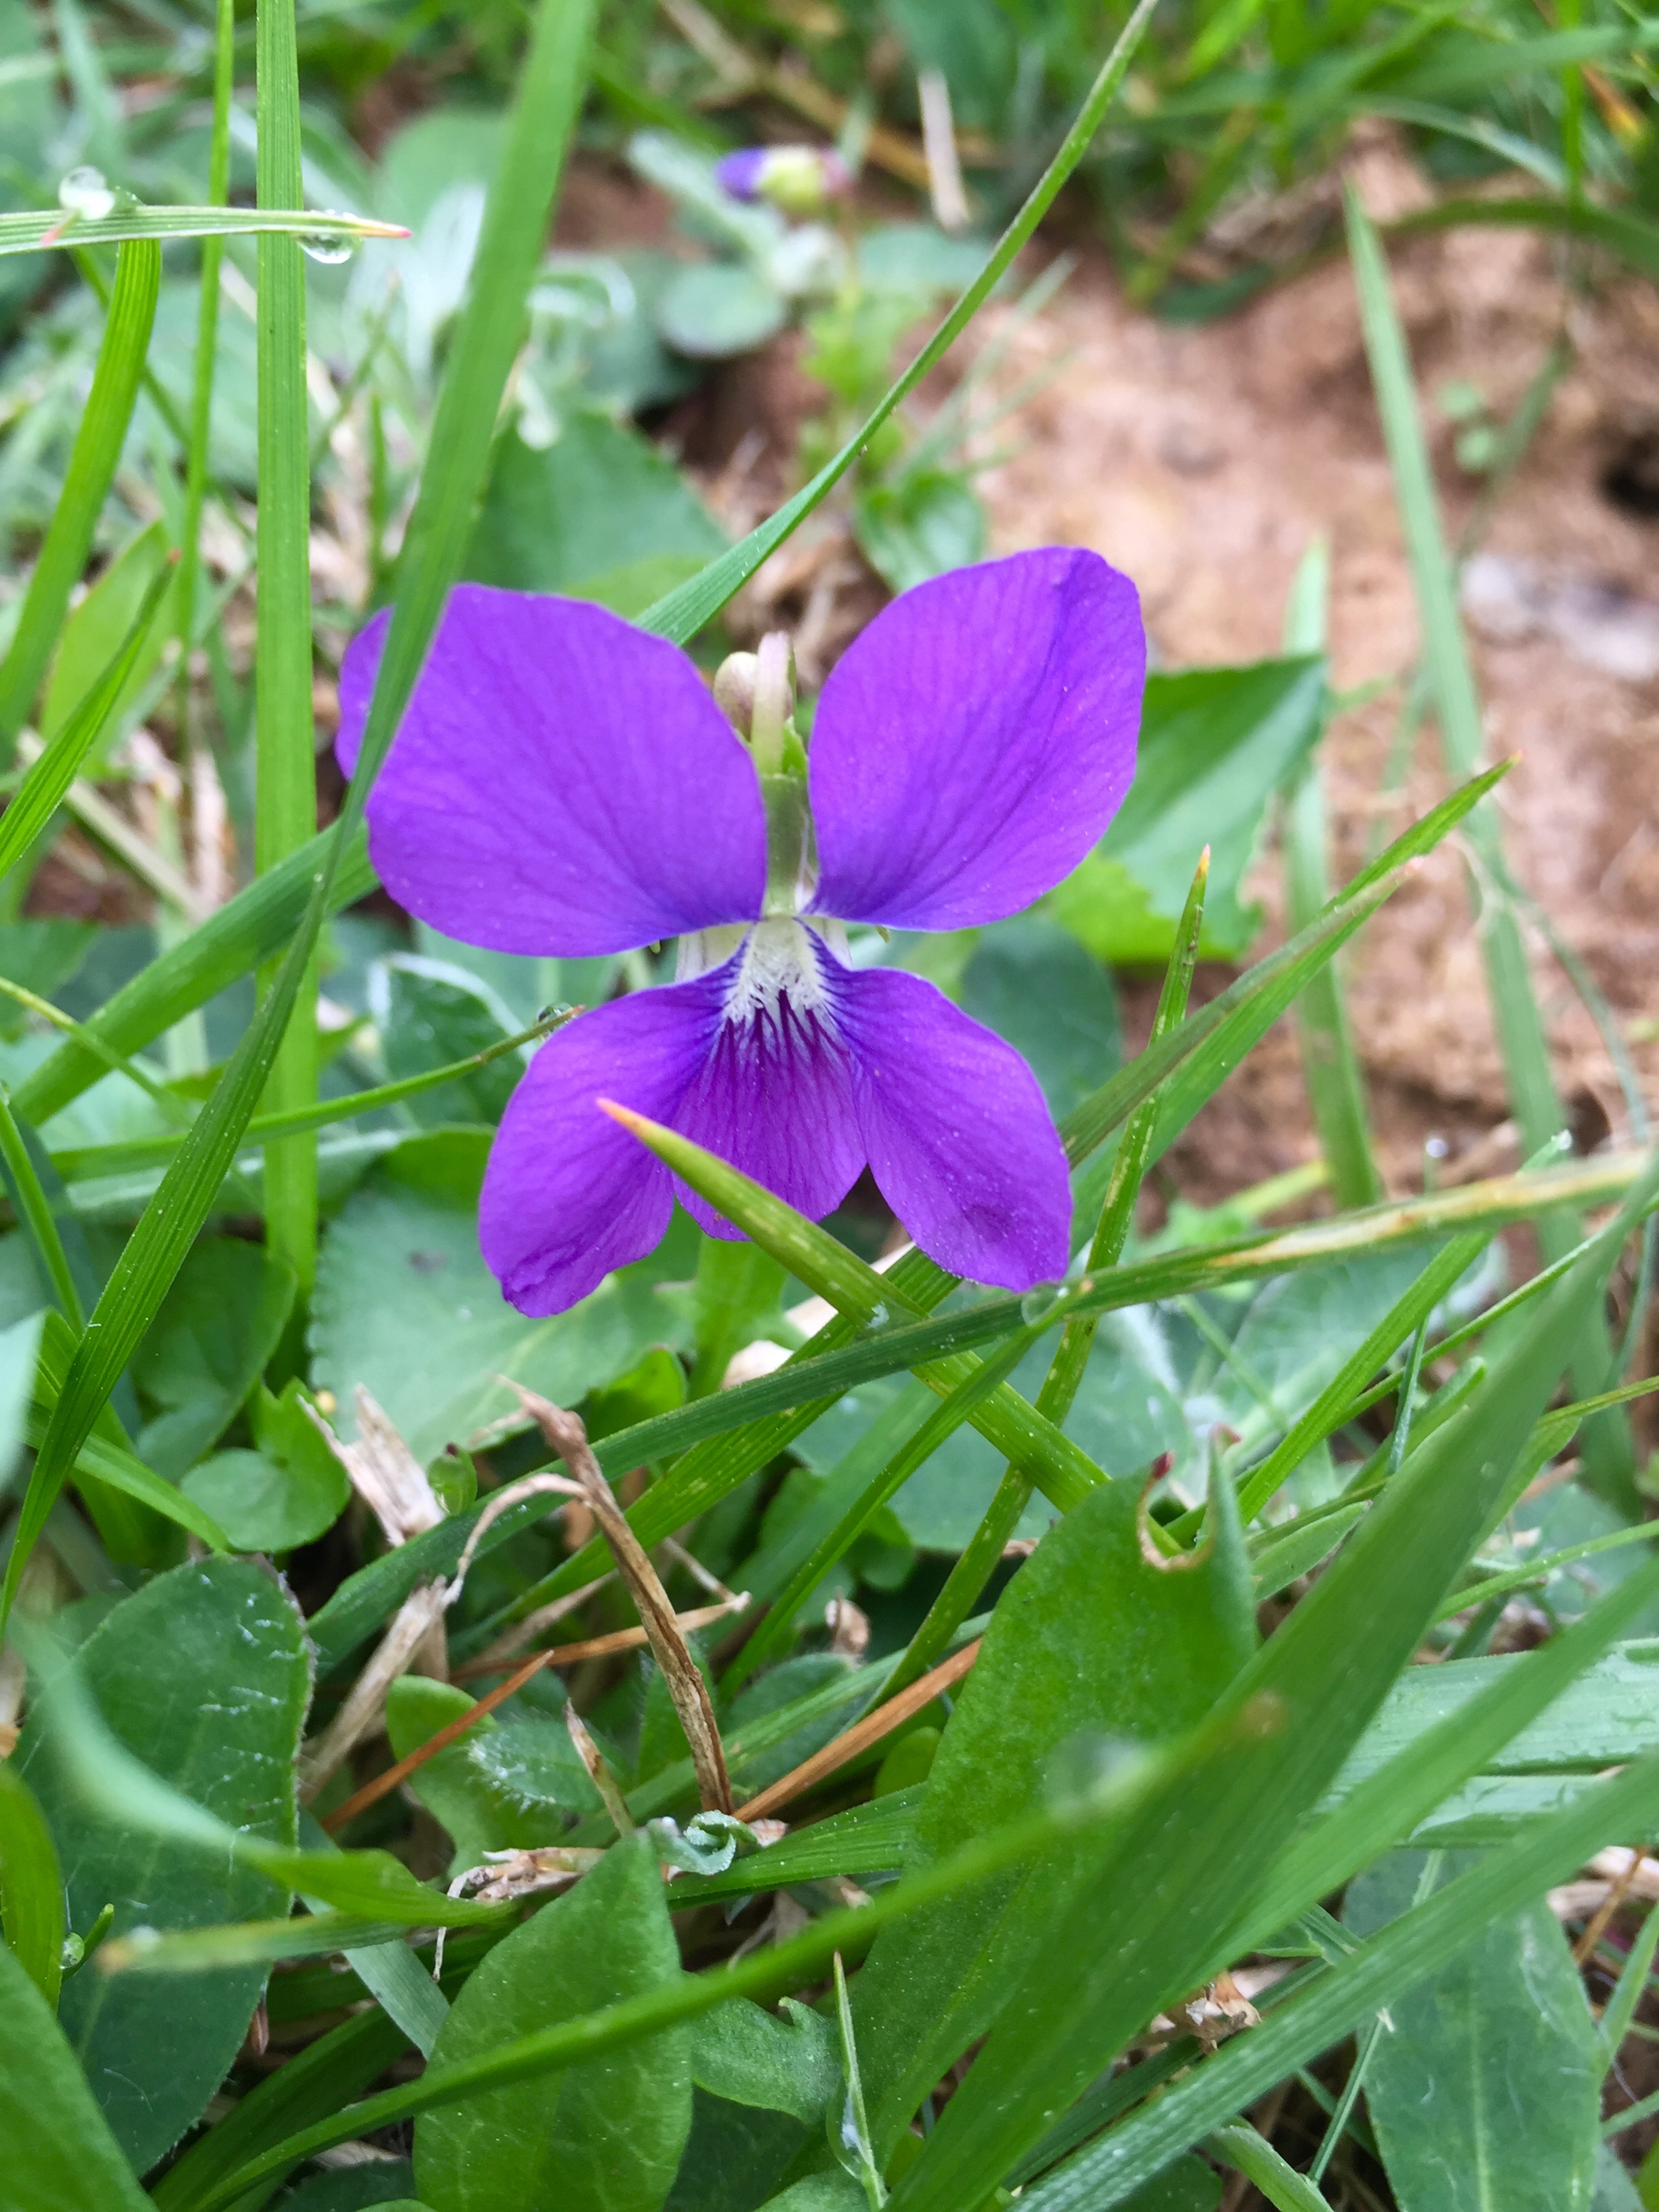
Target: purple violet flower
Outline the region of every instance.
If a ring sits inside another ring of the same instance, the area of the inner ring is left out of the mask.
[[[1097,842],[1132,778],[1146,649],[1134,586],[1093,553],[1052,547],[947,574],[892,603],[846,651],[823,689],[805,762],[788,720],[784,640],[726,665],[720,696],[750,737],[746,746],[684,653],[592,604],[463,584],[455,589],[368,809],[371,856],[386,889],[410,911],[453,938],[512,953],[588,957],[679,938],[678,980],[588,1010],[542,1045],[510,1101],[492,1151],[479,1212],[482,1250],[511,1303],[532,1316],[561,1312],[661,1239],[678,1195],[713,1234],[737,1234],[595,1103],[608,1097],[693,1139],[816,1219],[839,1204],[866,1164],[917,1243],[951,1272],[1018,1291],[1065,1273],[1071,1206],[1064,1153],[1035,1079],[1020,1056],[915,974],[848,963],[847,922],[935,932],[987,924],[1019,911],[1065,876]],[[349,774],[360,744],[387,619],[380,615],[351,644],[342,671],[339,758]]]

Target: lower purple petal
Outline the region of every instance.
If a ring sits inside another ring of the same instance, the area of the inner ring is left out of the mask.
[[[508,1104],[490,1155],[479,1212],[480,1245],[507,1299],[522,1312],[540,1316],[562,1311],[596,1288],[611,1271],[652,1251],[665,1231],[673,1207],[669,1170],[595,1103],[603,1096],[670,1124],[710,1054],[724,992],[720,971],[692,981],[635,993],[580,1015],[543,1045]]]
[[[1067,1266],[1071,1203],[1065,1154],[1035,1077],[1015,1050],[958,1010],[927,981],[899,969],[842,971],[836,980],[836,1014],[851,1058],[853,1093],[861,1143],[883,1194],[920,1247],[940,1265],[974,1280],[1020,1291],[1063,1275]]]
[[[846,1048],[823,1016],[784,993],[744,1018],[721,1021],[712,1051],[672,1122],[676,1130],[738,1169],[812,1220],[821,1218],[843,1199],[864,1165]],[[740,1233],[690,1188],[676,1183],[682,1202],[710,1233],[733,1239]],[[802,932],[817,969],[833,986],[843,971]],[[738,963],[717,971],[731,988]]]

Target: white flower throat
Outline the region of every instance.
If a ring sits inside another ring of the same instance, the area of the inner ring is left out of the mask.
[[[781,1025],[785,1000],[794,1019],[835,1030],[831,995],[811,939],[816,936],[831,956],[845,964],[848,953],[844,924],[828,918],[775,915],[752,924],[724,925],[683,937],[678,940],[676,981],[690,981],[727,963],[741,947],[742,956],[737,965],[722,1011],[725,1022],[745,1027]]]

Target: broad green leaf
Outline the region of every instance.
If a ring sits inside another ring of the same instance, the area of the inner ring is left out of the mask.
[[[860,2182],[850,2173],[837,2170],[797,2181],[780,2194],[768,2199],[761,2212],[867,2212],[868,2199]]]
[[[160,280],[161,251],[154,243],[131,243],[122,248],[93,386],[79,422],[64,487],[33,570],[10,646],[0,665],[0,759],[9,764],[16,738],[28,716],[68,608],[70,592],[82,574],[124,443],[144,365]],[[0,215],[0,254],[19,227],[47,226],[58,218]]]
[[[574,414],[551,446],[536,450],[509,432],[497,447],[488,491],[466,557],[465,574],[471,580],[505,587],[586,597],[606,596],[586,587],[646,561],[677,557],[707,562],[724,551],[724,536],[678,471],[646,438],[598,413]]]
[[[1213,1550],[1182,1566],[1154,1567],[1142,1553],[1136,1488],[1124,1482],[1092,1492],[1047,1536],[995,1607],[981,1659],[962,1688],[935,1759],[904,1863],[908,1872],[940,1862],[966,1838],[995,1829],[1040,1796],[1065,1746],[1170,1740],[1198,1725],[1248,1659],[1256,1640],[1248,1570],[1235,1524],[1224,1523]],[[855,1985],[856,2030],[878,2155],[886,2156],[928,2089],[994,2017],[1001,1997],[1088,1861],[1062,1852],[908,1920],[879,1937]]]
[[[423,2116],[416,2131],[415,2167],[422,2199],[441,2212],[539,2212],[556,2203],[562,2212],[657,2212],[671,2186],[690,2125],[690,2075],[684,2032],[673,2030],[592,2066],[573,2066],[551,2080],[490,2089],[467,2101]],[[680,1966],[659,1869],[643,1840],[617,1845],[594,1871],[495,1948],[465,1985],[432,2057],[438,2068],[459,2063],[527,2033],[678,1979]]]
[[[300,1383],[291,1378],[279,1399],[258,1384],[249,1406],[257,1451],[216,1455],[187,1474],[181,1486],[185,1495],[215,1515],[238,1549],[279,1551],[313,1540],[331,1527],[350,1500],[349,1480],[303,1405]],[[216,1498],[222,1512],[208,1501]]]
[[[554,1842],[557,1823],[544,1812],[538,1820],[483,1771],[472,1755],[504,1731],[494,1716],[486,1716],[460,1741],[436,1753],[410,1776],[408,1786],[448,1833],[453,1848],[449,1876],[482,1864],[487,1851]],[[386,1701],[387,1733],[393,1757],[400,1760],[475,1705],[476,1700],[459,1686],[410,1674],[392,1683]],[[562,1726],[558,1732],[568,1746],[568,1734]]]
[[[349,1482],[337,1462],[329,1473],[277,1461],[258,1450],[234,1449],[213,1454],[191,1468],[179,1483],[183,1495],[212,1517],[235,1551],[280,1553],[317,1540],[331,1526],[349,1498]]]
[[[1322,658],[1267,661],[1247,667],[1152,675],[1148,678],[1133,785],[1098,848],[1047,900],[1044,906],[1099,958],[1120,964],[1158,964],[1168,959],[1183,895],[1206,843],[1212,855],[1200,951],[1209,957],[1236,957],[1259,926],[1260,912],[1240,905],[1239,892],[1272,796],[1314,744],[1321,727],[1325,683]]]
[[[387,1074],[395,1080],[428,1073],[500,1043],[518,1028],[509,1010],[483,985],[459,969],[417,955],[403,954],[377,963],[370,973],[370,998]],[[522,1052],[503,1054],[465,1077],[421,1094],[409,1109],[422,1124],[497,1123],[526,1064]]]
[[[1556,1917],[1541,1899],[1517,1915],[1489,1923],[1444,1970],[1392,2004],[1365,2077],[1366,2105],[1401,2212],[1482,2212],[1498,2204],[1516,2212],[1587,2212],[1595,2190],[1602,2058],[1571,1947]],[[1363,1938],[1397,1918],[1416,1901],[1425,1866],[1420,1853],[1392,1853],[1350,1886],[1343,1910],[1347,1928]],[[1454,1878],[1470,1863],[1466,1854],[1451,1854],[1431,1887]]]
[[[140,1434],[139,1450],[151,1466],[175,1480],[191,1468],[217,1440],[250,1393],[276,1346],[294,1300],[295,1279],[286,1261],[241,1240],[218,1237],[198,1243],[176,1277],[136,1358],[137,1382],[149,1400],[161,1409]],[[214,1510],[204,1498],[198,1500],[210,1514]]]
[[[222,1559],[176,1568],[116,1606],[83,1645],[79,1662],[88,1691],[118,1741],[232,1828],[291,1846],[295,1832],[295,1760],[311,1682],[301,1621],[291,1601],[252,1564]],[[65,1986],[60,2007],[64,2027],[119,2142],[142,2172],[198,2117],[234,2057],[264,1984],[261,1968],[199,1978],[187,2005],[179,2004],[163,1980],[106,1976],[88,1966]],[[71,1926],[83,1931],[108,1901],[116,1905],[115,1934],[139,1926],[183,1928],[278,1912],[287,1899],[283,1886],[244,1865],[204,1862],[202,1852],[86,1807],[52,1743],[41,1741],[32,1714],[18,1753],[24,1777],[40,1798],[66,1869]]]
[[[805,2136],[804,2124],[786,2112],[727,2100],[694,2087],[692,2125],[676,2180],[663,2212],[755,2212],[775,2189],[779,2177],[788,2169]],[[854,2212],[868,2212],[863,2191],[854,2185]]]
[[[10,1759],[0,1761],[0,1937],[50,2006],[56,2009],[61,1982],[65,1927],[62,1871],[52,1834],[32,1792]]]
[[[691,2079],[696,2087],[730,2102],[788,2113],[805,2124],[816,2126],[843,2091],[844,2079],[838,2036],[831,2021],[800,2002],[786,1999],[781,2017],[744,1998],[705,2014],[689,2031]]]
[[[866,560],[895,593],[986,557],[986,516],[980,501],[963,477],[939,470],[919,470],[863,490],[854,501],[853,517],[855,538]]]
[[[0,2139],[6,2148],[0,2163],[0,2212],[145,2212],[149,2204],[90,2094],[76,2059],[41,1994],[7,1945],[0,1944]]]
[[[351,1434],[354,1389],[367,1387],[422,1463],[466,1438],[484,1422],[517,1411],[512,1395],[497,1378],[505,1374],[557,1403],[571,1404],[628,1371],[653,1340],[677,1334],[674,1313],[633,1274],[618,1274],[574,1309],[551,1319],[529,1321],[507,1304],[479,1254],[475,1207],[489,1139],[483,1133],[444,1134],[402,1148],[353,1193],[328,1232],[320,1260],[311,1324],[313,1382],[334,1392],[343,1432]]]
[[[654,319],[659,335],[675,349],[695,359],[718,359],[751,351],[775,335],[788,319],[789,301],[759,268],[735,260],[693,263],[678,270],[656,301]]]
[[[1123,1049],[1116,1001],[1110,978],[1068,933],[1040,916],[1029,915],[981,930],[963,973],[958,998],[964,1011],[1014,1046],[1031,1067],[1057,1120],[1071,1111],[1118,1070]]]

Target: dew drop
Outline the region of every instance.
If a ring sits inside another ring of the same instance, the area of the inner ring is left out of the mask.
[[[300,239],[301,250],[310,258],[321,264],[332,266],[343,264],[352,258],[356,251],[356,240],[314,234]]]

